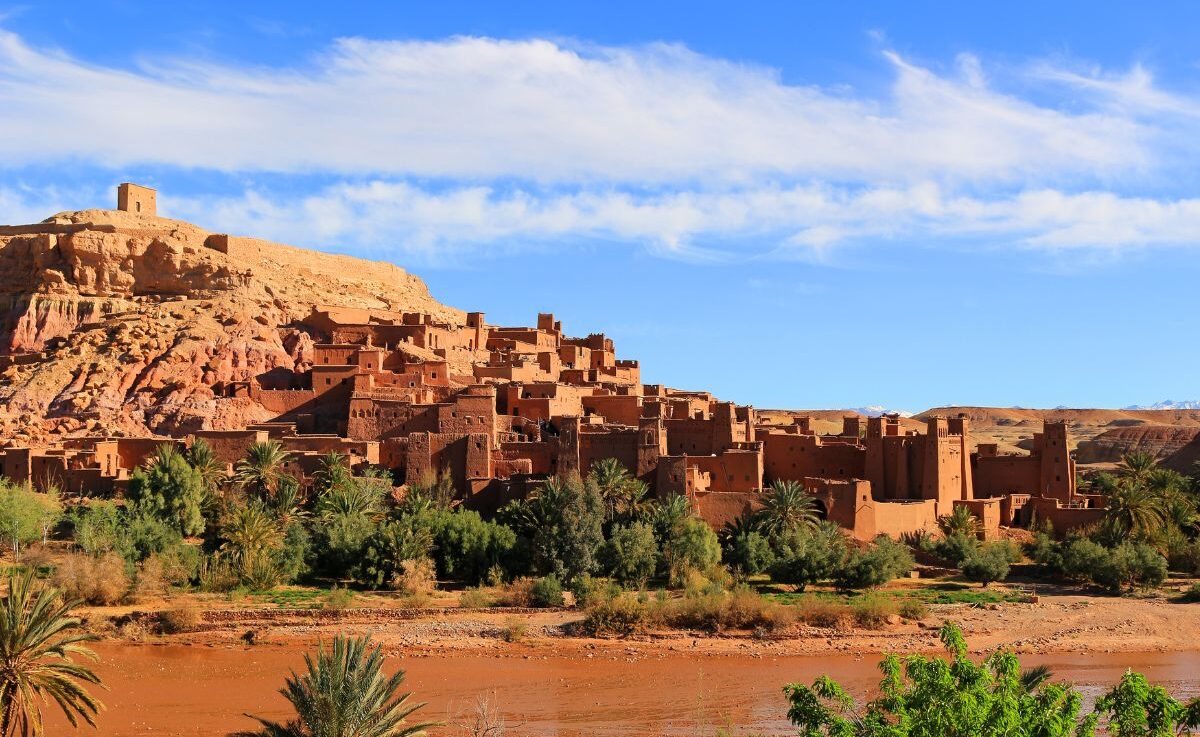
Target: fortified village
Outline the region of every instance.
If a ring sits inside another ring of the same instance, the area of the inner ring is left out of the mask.
[[[0,452],[0,473],[17,482],[53,484],[70,493],[101,496],[119,494],[130,475],[161,443],[189,444],[202,437],[231,468],[253,443],[274,438],[291,454],[288,469],[304,488],[323,454],[342,452],[352,465],[384,466],[399,484],[447,474],[464,506],[492,510],[533,490],[549,475],[586,471],[599,460],[615,457],[659,496],[685,494],[705,520],[716,528],[756,507],[765,487],[780,479],[800,482],[819,502],[823,514],[860,540],[936,528],[938,517],[964,505],[979,519],[985,535],[1044,519],[1060,532],[1097,521],[1103,513],[1101,498],[1079,493],[1065,423],[1046,423],[1026,455],[1001,454],[994,443],[971,448],[967,417],[933,417],[920,428],[896,415],[844,417],[840,433],[818,434],[810,417],[789,415],[790,424],[766,420],[752,407],[719,400],[710,394],[642,383],[638,361],[618,359],[613,341],[602,334],[571,338],[552,314],[539,314],[533,327],[489,325],[483,312],[452,315],[316,305],[291,328],[301,338],[297,361],[241,379],[205,373],[206,390],[215,398],[246,399],[266,410],[267,419],[232,428],[194,429],[165,436],[115,436],[102,430],[32,443],[9,439]],[[38,254],[53,252],[58,238],[76,236],[90,226],[50,222],[8,228],[2,235],[25,239]],[[125,183],[118,191],[118,210],[144,219],[157,217],[155,191]],[[224,254],[255,246],[251,240],[213,233],[204,238],[203,247]],[[38,359],[36,350],[10,348],[0,356],[0,369]],[[99,327],[118,325],[120,314],[89,316]]]

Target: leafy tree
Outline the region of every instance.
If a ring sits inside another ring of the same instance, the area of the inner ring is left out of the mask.
[[[334,514],[322,516],[319,524],[314,529],[314,556],[315,564],[324,574],[338,578],[352,578],[362,562],[367,542],[377,530],[379,523],[373,518],[361,513],[351,514]]]
[[[93,501],[89,505],[76,507],[71,517],[74,523],[74,542],[85,552],[95,556],[121,548],[124,536],[125,522],[119,506],[111,501]]]
[[[100,678],[88,667],[74,662],[76,657],[95,659],[94,653],[82,644],[99,638],[81,631],[81,621],[69,613],[76,603],[62,600],[58,591],[51,588],[36,588],[31,570],[23,575],[9,574],[8,593],[0,602],[0,698],[0,736],[40,737],[45,734],[41,705],[48,697],[57,704],[72,726],[78,726],[80,719],[92,726],[102,704],[88,693],[86,685],[102,685]]]
[[[407,724],[407,719],[425,704],[408,704],[412,694],[399,693],[405,674],[400,670],[388,679],[382,673],[383,657],[380,647],[371,648],[369,637],[349,639],[338,635],[329,650],[319,645],[315,658],[309,654],[305,655],[306,669],[303,674],[291,673],[281,691],[295,709],[296,717],[283,724],[252,716],[263,725],[262,737],[422,737],[434,723]]]
[[[1151,685],[1143,674],[1127,671],[1115,687],[1097,701],[1095,709],[1096,718],[1104,720],[1107,733],[1115,737],[1170,737],[1177,734],[1190,734],[1192,729],[1200,728],[1200,698],[1186,705],[1172,697],[1163,687]]]
[[[797,530],[814,529],[820,520],[817,501],[800,483],[790,480],[777,480],[772,483],[760,514],[760,530],[769,535],[783,535]]]
[[[518,541],[515,532],[507,526],[496,522],[486,521],[474,510],[441,510],[425,517],[432,533],[434,558],[439,575],[445,578],[459,579],[473,584],[483,581],[494,566],[503,566]]]
[[[752,518],[744,516],[726,524],[718,536],[721,542],[723,560],[734,570],[743,574],[753,575],[766,571],[776,559],[769,538],[760,531]]]
[[[1102,562],[1091,574],[1091,579],[1096,583],[1107,587],[1114,592],[1136,587],[1148,588],[1160,585],[1167,577],[1167,564],[1165,558],[1152,547],[1144,543],[1132,543],[1126,542],[1109,551]]]
[[[774,548],[774,563],[767,569],[773,581],[795,585],[802,592],[807,585],[830,579],[839,568],[848,553],[846,539],[834,523],[824,522],[813,531],[799,530],[776,540]]]
[[[981,546],[965,558],[961,566],[963,574],[970,580],[979,582],[986,588],[991,582],[1002,581],[1008,576],[1010,565],[1010,559],[1009,552],[1003,544],[997,543],[989,543]]]
[[[596,555],[603,538],[604,503],[594,483],[581,481],[577,475],[549,479],[526,500],[508,505],[503,512],[503,518],[528,541],[533,567],[538,572],[558,575],[561,580],[570,582],[580,575],[591,573],[597,566]]]
[[[238,484],[262,497],[273,495],[290,456],[276,440],[252,443],[247,450],[247,456],[236,464],[234,479]]]
[[[659,551],[652,527],[645,523],[634,523],[627,525],[617,525],[613,527],[610,538],[601,548],[600,557],[605,572],[623,584],[641,587],[656,572],[659,556]]]
[[[939,557],[955,565],[959,565],[967,559],[977,553],[980,546],[980,540],[973,534],[968,534],[957,531],[948,533],[940,540],[933,544],[933,552]]]
[[[15,558],[19,555],[21,546],[44,538],[47,531],[61,515],[61,508],[55,495],[34,491],[32,487],[27,485],[21,486],[0,479],[0,538],[8,542]]]
[[[144,467],[136,470],[131,477],[127,496],[140,509],[168,520],[177,527],[183,535],[199,535],[205,530],[204,506],[207,494],[204,478],[173,445],[163,443]]]
[[[834,580],[840,589],[856,589],[877,587],[911,570],[914,564],[914,560],[908,548],[885,535],[881,535],[865,548],[853,550],[835,571]]]
[[[413,517],[405,517],[400,519],[385,521],[366,539],[356,579],[369,586],[380,587],[390,583],[401,573],[406,562],[429,558],[434,544],[432,529]]]
[[[1200,725],[1200,707],[1196,701],[1185,707],[1160,688],[1150,687],[1142,676],[1129,672],[1115,688],[1098,701],[1094,714],[1082,716],[1082,696],[1071,685],[1047,682],[1044,674],[1022,672],[1016,654],[999,649],[978,664],[970,660],[960,629],[947,622],[940,635],[950,658],[946,659],[913,654],[904,659],[889,654],[879,665],[883,675],[878,697],[860,707],[840,684],[823,675],[810,686],[792,683],[783,689],[789,701],[788,718],[807,737],[1093,737],[1102,720],[1113,737],[1169,737]]]
[[[671,580],[677,583],[683,580],[689,571],[706,571],[720,562],[721,550],[719,541],[715,533],[704,521],[694,517],[687,517],[676,526],[663,549],[663,556]]]

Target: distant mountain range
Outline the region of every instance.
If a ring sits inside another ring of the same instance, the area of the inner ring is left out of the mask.
[[[885,414],[895,413],[902,417],[912,417],[914,413],[901,410],[892,409],[876,405],[862,407],[850,408],[851,411],[867,416],[872,417],[881,416]]]
[[[1123,409],[1132,410],[1195,410],[1200,409],[1200,400],[1177,401],[1173,400],[1166,400],[1150,405],[1136,405],[1124,407]]]

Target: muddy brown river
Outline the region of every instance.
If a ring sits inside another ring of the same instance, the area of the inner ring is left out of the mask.
[[[827,672],[859,695],[872,691],[878,680],[875,657],[713,656],[695,658],[676,652],[629,662],[626,658],[598,652],[593,658],[449,653],[440,657],[389,657],[387,667],[407,670],[406,687],[429,704],[420,713],[427,719],[459,724],[469,717],[479,695],[490,693],[505,717],[509,735],[712,735],[723,725],[737,725],[736,733],[789,734],[781,687],[790,681],[808,681]],[[103,659],[98,668],[110,690],[100,696],[107,706],[96,731],[80,731],[105,737],[129,737],[149,735],[207,737],[253,728],[256,724],[242,715],[246,711],[270,717],[286,717],[289,707],[277,692],[289,668],[302,666],[302,648],[262,646],[250,649],[176,645],[126,645],[103,642],[96,649]],[[1090,697],[1117,680],[1127,667],[1138,669],[1179,697],[1200,695],[1200,652],[1140,654],[1069,654],[1023,657],[1023,665],[1049,664],[1059,679],[1074,681]],[[54,718],[50,734],[62,734],[61,719]],[[447,728],[442,734],[460,734],[459,729]]]

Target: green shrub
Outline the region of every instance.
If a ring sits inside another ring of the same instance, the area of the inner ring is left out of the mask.
[[[682,582],[690,571],[708,571],[720,562],[721,550],[719,541],[716,534],[704,521],[694,517],[686,517],[674,527],[664,547],[663,555],[671,581],[678,583]]]
[[[535,579],[530,589],[530,601],[533,606],[542,607],[560,607],[564,605],[563,589],[560,582],[556,576],[551,575]]]
[[[433,536],[429,529],[409,518],[385,522],[377,526],[366,539],[363,544],[360,564],[355,567],[355,578],[364,585],[377,588],[390,587],[401,573],[403,565],[408,561],[428,559],[433,547]]]
[[[743,574],[752,575],[766,572],[775,561],[775,554],[768,536],[755,529],[746,528],[731,531],[722,541],[722,556],[727,565]]]
[[[978,538],[973,534],[968,534],[960,532],[951,532],[934,545],[934,553],[939,557],[957,566],[977,551],[980,546]],[[965,509],[963,506],[955,509]]]
[[[1008,576],[1011,557],[1009,547],[1002,543],[985,543],[967,556],[961,563],[961,569],[964,576],[970,580],[979,582],[986,588],[991,582],[1002,581]]]
[[[795,585],[802,592],[807,585],[830,579],[841,566],[847,554],[847,542],[836,526],[824,525],[813,531],[797,530],[776,540],[775,545],[774,563],[768,568],[769,576],[776,582]]]
[[[617,525],[613,527],[608,541],[600,547],[599,558],[602,566],[606,573],[624,585],[643,586],[654,573],[658,565],[659,552],[653,529],[650,525],[643,523],[633,523],[627,526]]]
[[[1167,563],[1165,558],[1152,547],[1144,543],[1130,543],[1126,542],[1109,551],[1107,558],[1093,576],[1095,582],[1117,592],[1129,588],[1151,588],[1161,585],[1167,576]]]
[[[592,604],[587,610],[582,626],[585,632],[594,635],[628,635],[643,631],[650,627],[655,621],[654,606],[631,595],[620,595],[615,597],[603,599]]]
[[[1078,581],[1091,581],[1096,573],[1108,564],[1109,558],[1109,551],[1099,544],[1089,539],[1080,537],[1072,539],[1064,543],[1061,549],[1061,573],[1067,578]]]
[[[1200,583],[1191,585],[1180,597],[1180,600],[1185,603],[1200,603]]]
[[[1045,532],[1037,532],[1032,542],[1027,545],[1026,553],[1042,574],[1057,574],[1063,570],[1063,560],[1061,546],[1051,535]]]
[[[512,529],[500,523],[484,521],[475,510],[440,510],[430,516],[434,560],[440,577],[478,584],[487,578],[490,569],[505,562],[516,544],[516,535]]]
[[[460,596],[458,605],[463,608],[486,608],[494,606],[496,602],[496,597],[493,591],[484,587],[477,587],[464,590]]]
[[[915,564],[912,555],[908,548],[886,536],[880,535],[868,547],[852,551],[843,562],[833,578],[839,589],[857,589],[877,587],[909,572]]]

